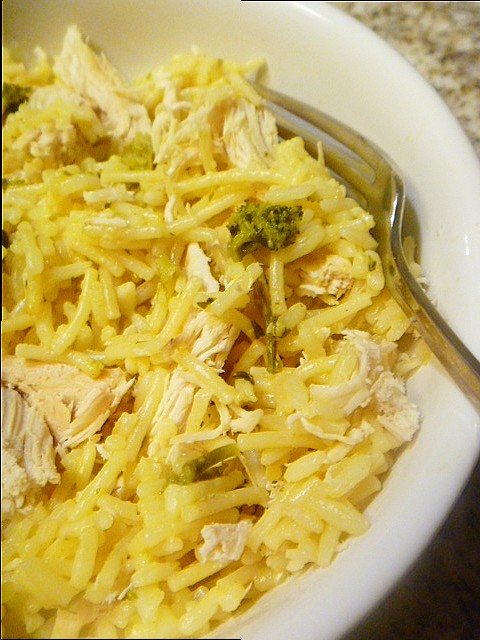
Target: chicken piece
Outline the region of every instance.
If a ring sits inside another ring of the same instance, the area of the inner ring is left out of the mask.
[[[59,84],[51,84],[43,86],[37,87],[30,96],[28,103],[29,107],[40,111],[48,109],[57,103],[63,103],[69,105],[78,107],[84,105],[85,103],[84,99],[70,88]]]
[[[119,368],[103,370],[99,376],[94,379],[72,366],[65,364],[42,363],[9,356],[2,361],[2,382],[7,386],[17,390],[45,421],[57,444],[65,448],[73,448],[98,431],[113,412],[133,383],[133,379],[127,380],[126,374]]]
[[[2,385],[2,440],[1,444],[2,464],[2,491],[1,512],[2,522],[10,517],[18,510],[27,510],[33,504],[38,489],[45,486],[49,483],[58,484],[61,479],[55,464],[55,453],[53,439],[48,427],[39,412],[28,404],[17,391]]]
[[[125,184],[122,183],[114,186],[109,186],[90,191],[84,191],[83,196],[84,199],[87,204],[95,206],[95,205],[104,206],[111,203],[118,202],[132,202],[134,199],[134,192],[126,188]]]
[[[154,164],[166,163],[169,168],[167,173],[171,174],[190,163],[202,163],[195,143],[194,143],[203,124],[208,121],[214,109],[214,105],[206,104],[195,109],[192,104],[181,100],[177,95],[177,89],[167,81],[163,102],[157,105],[154,119],[152,125],[152,144],[154,152]],[[184,117],[186,111],[188,115]]]
[[[182,332],[170,345],[169,349],[186,348],[203,362],[221,372],[224,363],[230,351],[238,336],[238,329],[204,310],[193,314],[187,322]],[[178,434],[183,432],[186,420],[192,404],[196,386],[188,380],[179,366],[170,375],[165,392],[153,420],[153,424],[150,436],[151,440],[148,450],[149,455],[155,454],[160,444],[165,424],[174,423]]]
[[[137,133],[151,133],[151,124],[146,107],[128,96],[128,86],[115,69],[104,56],[97,55],[83,40],[79,30],[74,24],[68,28],[65,36],[61,53],[55,60],[53,67],[55,74],[68,87],[99,111],[101,120],[112,137],[130,142],[134,140]]]
[[[202,562],[210,561],[233,562],[239,560],[246,545],[253,523],[248,520],[240,520],[239,522],[232,524],[217,523],[203,526],[201,532],[204,542],[198,551],[199,560]]]
[[[341,256],[332,254],[328,256],[320,261],[314,260],[310,257],[301,261],[301,267],[299,271],[301,282],[296,289],[296,295],[314,297],[321,296],[327,304],[336,304],[339,299],[352,287],[354,280],[351,274],[351,264],[349,260]]]
[[[344,330],[344,345],[353,346],[357,352],[357,365],[349,380],[335,385],[328,385],[311,384],[309,388],[310,399],[317,401],[321,401],[324,407],[330,406],[337,415],[341,411],[346,418],[360,407],[367,408],[384,427],[402,441],[410,440],[418,429],[420,422],[419,414],[415,406],[406,396],[404,381],[395,377],[391,370],[392,361],[396,356],[397,343],[386,341],[374,341],[367,332],[356,330]],[[325,434],[322,428],[309,417],[299,411],[292,414],[287,420],[288,424],[299,421],[306,430],[315,435],[351,444],[362,441],[371,431],[368,421],[364,422],[361,427],[352,429],[345,435]]]
[[[192,344],[192,354],[216,369],[221,372],[225,361],[239,333],[238,329],[221,319],[206,311],[200,311],[192,316],[187,322],[181,335],[178,340],[179,345]]]
[[[344,416],[349,416],[356,408],[366,406],[371,400],[371,386],[381,372],[389,368],[389,357],[397,348],[396,343],[384,341],[374,341],[367,332],[356,330],[344,330],[345,341],[341,344],[353,345],[357,353],[357,365],[350,379],[339,384],[333,385],[325,385],[311,384],[309,388],[310,396],[316,400],[321,400],[341,410]]]
[[[156,435],[160,433],[165,421],[171,421],[178,427],[183,425],[190,410],[196,388],[194,384],[186,380],[180,368],[176,368],[169,377],[166,389],[152,423],[151,437],[155,440]],[[154,442],[149,449],[150,454],[153,450]]]
[[[79,127],[76,118],[85,106],[84,100],[69,88],[55,84],[38,87],[31,95],[27,107],[40,111],[45,111],[56,104],[66,105],[67,110],[73,110],[68,122],[65,117],[61,120],[52,116],[30,132],[29,141],[30,152],[33,157],[38,157],[47,159],[51,156],[59,162],[67,163],[84,156],[91,145],[104,136],[106,132],[91,109],[83,112],[83,117],[89,120],[88,133],[88,141],[85,137],[85,127]],[[26,135],[22,140],[26,142]]]
[[[201,278],[204,288],[208,292],[218,292],[220,287],[219,283],[212,275],[209,264],[211,259],[205,254],[198,243],[190,243],[187,249],[185,261],[185,266],[188,277],[196,276]]]
[[[265,167],[272,156],[275,148],[278,143],[278,133],[275,118],[267,109],[255,107],[252,103],[242,100],[239,105],[231,108],[225,118],[223,130],[223,138],[227,154],[230,161],[234,166],[245,169],[249,167]]]
[[[239,334],[239,330],[228,323],[206,311],[202,310],[191,313],[181,333],[163,350],[166,356],[177,349],[185,349],[210,366],[221,372],[225,361]],[[176,432],[173,437],[183,433],[197,387],[187,379],[180,366],[169,375],[165,392],[153,420],[148,451],[149,455],[154,455],[162,445],[163,434],[173,422]],[[205,291],[219,291],[220,285],[211,273],[208,257],[197,243],[191,243],[188,247],[185,260],[185,269],[188,277],[201,277]],[[194,433],[191,440],[195,440]]]
[[[232,406],[231,408],[233,412],[237,417],[233,418],[230,423],[230,428],[232,432],[243,433],[251,433],[256,426],[258,425],[264,414],[263,409],[247,410],[237,406]]]
[[[102,143],[106,140],[107,133],[92,108],[70,88],[56,84],[37,87],[19,111],[10,115],[4,125],[4,162],[3,169],[5,174],[23,171],[24,164],[34,158],[41,159],[43,169],[79,162],[89,155],[96,158],[104,156],[105,149]]]
[[[407,397],[405,383],[401,380],[395,377],[393,373],[389,371],[385,371],[380,374],[372,387],[373,400],[373,404],[376,408],[378,421],[390,432],[402,442],[410,441],[420,426],[420,415],[418,409]]]

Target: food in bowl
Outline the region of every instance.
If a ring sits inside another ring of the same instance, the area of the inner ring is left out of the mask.
[[[4,53],[3,272],[2,430],[3,637],[9,637],[202,637],[255,603],[263,594],[311,567],[326,568],[352,537],[364,534],[370,525],[363,511],[380,489],[390,468],[420,427],[420,412],[407,395],[405,381],[426,359],[426,348],[386,289],[371,215],[350,197],[324,164],[320,143],[316,159],[307,154],[301,139],[279,140],[275,120],[247,79],[262,69],[262,59],[239,65],[195,51],[178,55],[130,83],[102,55],[94,51],[74,24],[66,32],[61,52],[51,61],[40,48],[30,68]]]

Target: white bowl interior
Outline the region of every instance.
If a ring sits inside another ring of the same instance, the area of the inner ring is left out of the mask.
[[[409,198],[415,209],[420,236],[422,264],[431,284],[431,293],[440,311],[475,355],[480,356],[480,289],[477,281],[480,270],[480,165],[471,145],[445,104],[412,67],[392,49],[358,22],[323,2],[241,2],[234,0],[138,0],[84,0],[64,2],[49,0],[9,0],[4,3],[4,42],[30,52],[38,43],[51,53],[58,51],[67,25],[75,22],[127,77],[132,77],[168,60],[174,52],[185,52],[195,45],[205,52],[241,61],[260,55],[267,60],[270,85],[316,105],[359,130],[385,150],[399,166],[406,179]],[[245,617],[220,630],[217,636],[250,639],[264,637],[329,640],[340,637],[378,602],[418,556],[446,516],[467,479],[480,451],[480,417],[438,366],[432,365],[413,378],[409,389],[425,420],[416,442],[401,456],[383,491],[368,509],[373,528],[343,551],[328,570],[312,572],[264,597]]]

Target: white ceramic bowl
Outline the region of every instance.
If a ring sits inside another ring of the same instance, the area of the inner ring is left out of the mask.
[[[361,24],[324,2],[241,2],[237,0],[116,0],[3,1],[4,43],[16,43],[28,52],[38,43],[51,53],[58,52],[67,24],[74,23],[130,78],[196,45],[205,52],[242,61],[261,54],[267,59],[271,86],[325,109],[373,140],[395,160],[406,178],[409,198],[417,211],[422,263],[441,313],[476,356],[480,358],[480,290],[477,283],[480,270],[480,164],[462,129],[437,94],[401,56]],[[470,474],[480,450],[480,417],[439,367],[432,364],[411,381],[410,392],[423,414],[423,427],[413,445],[400,458],[381,493],[367,510],[372,528],[343,551],[328,570],[314,571],[269,593],[243,618],[234,620],[216,635],[250,640],[264,638],[307,640],[330,640],[340,637],[379,602],[421,553],[450,510]]]

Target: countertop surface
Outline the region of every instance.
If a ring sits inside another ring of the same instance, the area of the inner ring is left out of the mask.
[[[478,464],[456,505],[432,542],[416,563],[380,605],[356,628],[351,631],[343,640],[480,640],[480,465]],[[480,2],[331,2],[373,30],[402,54],[438,92],[462,126],[472,145],[480,158]]]

